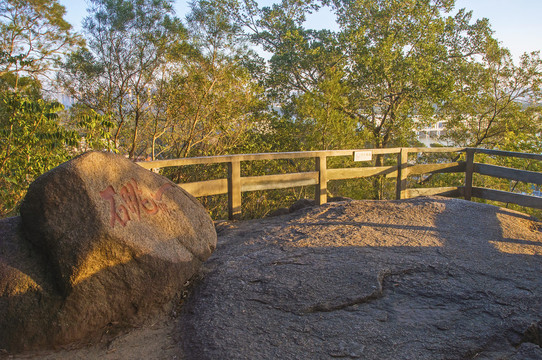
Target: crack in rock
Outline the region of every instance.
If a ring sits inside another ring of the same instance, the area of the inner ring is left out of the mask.
[[[403,270],[394,272],[389,269],[385,269],[378,272],[377,279],[377,289],[368,295],[347,300],[336,304],[324,303],[316,304],[307,308],[302,312],[306,313],[329,312],[343,310],[349,307],[368,303],[381,298],[384,296],[383,287],[383,283],[386,278],[390,276],[395,276],[399,275],[410,274],[414,272],[423,271],[415,268],[410,268]]]

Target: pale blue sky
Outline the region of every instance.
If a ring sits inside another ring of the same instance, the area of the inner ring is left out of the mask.
[[[516,59],[525,52],[538,51],[542,50],[542,1],[538,0],[456,0],[456,8],[466,8],[473,11],[473,18],[488,18],[491,25],[495,33],[495,37],[506,47],[510,50]]]
[[[542,0],[456,0],[456,8],[466,8],[473,11],[473,18],[488,18],[498,40],[512,52],[513,56],[517,60],[521,54],[542,49]],[[66,18],[78,31],[81,27],[81,21],[87,15],[86,11],[87,5],[86,0],[59,0],[68,9]],[[312,14],[306,27],[321,28],[334,28],[334,18],[328,13],[322,12],[318,14]],[[183,19],[189,8],[187,1],[178,1],[175,5],[177,15]],[[273,0],[262,0],[259,4],[271,4]]]

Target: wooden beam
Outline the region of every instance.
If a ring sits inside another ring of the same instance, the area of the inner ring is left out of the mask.
[[[463,196],[463,187],[439,187],[437,188],[422,188],[408,189],[406,190],[407,198],[411,198],[421,196],[430,196],[437,195],[451,197],[459,197]]]
[[[474,165],[474,155],[476,149],[468,148],[466,151],[466,160],[465,177],[464,192],[464,196],[465,200],[471,200],[472,192],[473,179]]]
[[[491,155],[493,155],[511,157],[530,159],[538,160],[542,161],[542,154],[523,153],[519,152],[515,152],[499,150],[482,149],[478,148],[474,148],[474,149],[477,153],[481,153]]]
[[[413,165],[408,167],[409,171],[409,175],[417,175],[429,173],[452,173],[465,172],[466,166],[465,162],[450,162],[452,163],[434,164],[421,164]]]
[[[363,149],[341,150],[308,151],[298,152],[285,152],[267,153],[247,154],[225,155],[171,159],[150,161],[136,162],[139,165],[147,169],[203,164],[213,164],[228,163],[234,160],[243,161],[267,160],[290,159],[311,158],[323,156],[329,157],[342,156],[350,156],[357,151],[371,151],[374,155],[391,154],[396,154],[400,153],[401,149],[405,149],[409,152],[436,153],[447,152],[455,152],[464,151],[464,148],[380,148],[382,149]]]
[[[231,161],[233,157],[230,155],[223,155],[221,156],[198,157],[171,159],[161,160],[142,162],[137,162],[137,164],[143,167],[148,169],[155,168],[159,168],[179,166],[195,165],[204,164],[214,164],[227,163]]]
[[[295,173],[247,177],[241,177],[241,192],[277,189],[305,186],[314,185],[318,184],[318,172],[314,171],[314,172]]]
[[[183,183],[177,184],[181,187],[195,197],[208,196],[213,195],[224,194],[228,193],[228,179],[218,179],[216,180],[212,180],[196,182],[188,183]]]
[[[466,150],[466,148],[460,147],[436,147],[434,148],[407,148],[409,153],[436,153],[455,152],[462,152]]]
[[[383,166],[381,167],[369,167],[349,168],[329,169],[327,170],[328,180],[338,180],[369,177],[377,175],[391,175],[395,174],[396,177],[397,166]]]
[[[520,194],[497,190],[478,187],[472,187],[472,196],[479,198],[506,203],[513,203],[522,206],[534,208],[542,209],[542,197],[531,196],[529,195]]]
[[[405,192],[407,184],[408,170],[407,166],[409,149],[402,148],[398,156],[397,161],[398,165],[396,187],[396,199],[406,199],[406,194]]]
[[[228,163],[234,160],[244,161],[291,159],[312,158],[323,156],[352,156],[353,152],[358,151],[364,151],[371,150],[375,154],[394,154],[399,152],[400,148],[388,148],[386,149],[373,149],[339,150],[312,151],[294,152],[259,153],[255,154],[247,154],[225,155],[202,157],[197,157],[173,159],[138,162],[137,164],[147,169],[167,167],[203,164],[211,164]]]
[[[228,209],[229,219],[233,220],[239,218],[241,214],[241,184],[240,165],[240,161],[233,159],[228,165]]]
[[[495,177],[526,182],[535,184],[542,185],[542,173],[524,170],[515,169],[507,167],[477,163],[474,163],[474,171],[480,174]]]
[[[327,200],[327,180],[328,182],[327,173],[327,156],[320,156],[315,158],[315,169],[318,173],[318,182],[315,189],[315,200],[318,205],[326,204]]]

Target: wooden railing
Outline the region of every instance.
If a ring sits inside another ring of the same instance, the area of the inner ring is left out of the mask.
[[[489,155],[529,159],[542,161],[542,154],[534,154],[504,151],[473,148],[468,148],[466,151],[466,168],[465,183],[463,195],[466,200],[470,200],[474,197],[506,203],[513,203],[521,206],[542,209],[542,198],[539,197],[473,186],[472,178],[474,173],[494,177],[542,185],[542,173],[499,166],[479,163],[474,162],[475,154],[480,153]]]
[[[327,203],[327,181],[369,177],[381,175],[391,178],[396,178],[396,199],[404,199],[418,196],[439,195],[464,198],[469,200],[473,197],[508,203],[513,203],[523,206],[542,209],[542,198],[533,196],[477,187],[473,186],[473,173],[542,185],[542,173],[478,163],[474,162],[476,153],[538,160],[542,161],[542,155],[470,148],[389,148],[381,149],[339,150],[230,155],[187,158],[141,162],[137,164],[147,169],[204,164],[217,164],[226,163],[228,167],[228,174],[227,178],[178,184],[184,189],[196,197],[223,194],[228,194],[228,214],[230,219],[238,218],[241,213],[241,192],[276,189],[315,185],[315,199],[318,204]],[[257,176],[241,176],[241,162],[264,160],[314,158],[314,171]],[[397,165],[372,167],[334,168],[327,168],[327,159],[331,157],[349,156],[354,157],[356,153],[361,153],[365,156],[397,155]],[[464,186],[432,188],[407,188],[407,176],[435,173],[465,173]],[[409,153],[461,153],[466,152],[465,161],[460,161],[435,164],[415,164],[408,160]]]

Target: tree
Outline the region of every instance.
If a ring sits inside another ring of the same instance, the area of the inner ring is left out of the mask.
[[[542,94],[540,86],[542,82],[542,62],[538,52],[523,55],[518,66],[514,65],[512,58],[509,51],[500,47],[497,43],[492,43],[490,47],[478,61],[463,64],[462,68],[456,74],[456,80],[458,85],[449,100],[443,104],[442,115],[447,121],[447,133],[446,137],[458,145],[472,147],[484,146],[490,148],[498,147],[504,149],[508,146],[517,147],[517,136],[521,134],[538,134],[541,130],[539,104]]]
[[[81,104],[101,115],[111,116],[116,123],[113,138],[115,148],[125,150],[132,159],[147,150],[146,144],[140,141],[140,130],[149,120],[149,116],[153,116],[151,109],[157,82],[167,70],[169,56],[184,46],[186,31],[179,19],[174,18],[170,0],[91,0],[90,17],[84,19],[84,26],[88,47],[72,54],[64,66],[64,72],[59,79],[69,94]]]
[[[542,63],[538,52],[523,55],[516,66],[513,61],[509,51],[501,47],[496,42],[491,44],[486,53],[475,62],[466,64],[457,74],[456,78],[459,85],[450,98],[441,109],[441,116],[447,120],[446,129],[446,137],[459,146],[493,148],[504,150],[533,153],[540,153],[542,144],[540,138],[542,131],[542,122],[540,109],[542,73]],[[482,176],[474,176],[475,185],[499,190],[531,193],[534,185],[521,182]],[[540,163],[532,160],[503,157],[494,157],[478,154],[476,160],[485,163],[533,171],[541,171]],[[513,207],[524,212],[539,216],[540,212],[532,209]]]
[[[454,78],[456,69],[463,63],[472,61],[476,55],[483,53],[486,43],[491,40],[491,33],[486,19],[471,23],[471,13],[461,9],[453,16],[444,14],[452,12],[454,1],[412,0],[405,1],[385,0],[364,0],[348,1],[336,0],[333,4],[338,16],[344,52],[348,60],[346,81],[350,89],[348,106],[342,109],[370,133],[375,147],[385,147],[391,144],[405,145],[416,125],[415,121],[430,120],[435,110],[449,95],[456,84]]]
[[[168,77],[159,85],[161,96],[157,98],[159,105],[155,111],[162,114],[158,126],[153,126],[153,140],[160,133],[160,137],[153,147],[161,157],[182,157],[224,154],[238,151],[246,145],[246,141],[262,110],[261,90],[244,65],[253,55],[247,48],[245,42],[237,36],[238,28],[205,1],[192,3],[192,11],[188,18],[188,26],[191,49],[182,62],[169,67]],[[177,181],[184,177],[193,179],[203,173],[210,177],[213,170],[207,167],[186,173],[181,169],[166,173]]]
[[[258,36],[266,39],[270,33],[280,34],[278,38],[273,40],[273,44],[268,43],[265,47],[269,50],[275,47],[273,55],[269,61],[269,72],[264,82],[270,102],[280,105],[281,115],[299,127],[303,128],[301,142],[304,146],[303,150],[334,149],[356,145],[360,139],[357,123],[344,113],[341,109],[348,104],[348,94],[350,90],[344,81],[346,63],[340,47],[337,35],[327,30],[316,31],[304,29],[301,24],[296,24],[292,21],[286,23],[293,27],[284,28],[283,21],[276,21],[278,11],[286,11],[285,7],[271,11],[264,9],[263,24],[274,31],[264,32]]]
[[[171,131],[162,141],[168,144],[172,157],[180,157],[226,153],[230,150],[240,145],[254,121],[254,111],[259,106],[258,87],[252,81],[246,70],[231,63],[225,62],[214,62],[210,59],[200,59],[184,66],[187,74],[175,74],[167,85],[167,99],[166,116],[170,123]]]
[[[0,0],[0,77],[9,82],[14,89],[18,89],[21,76],[31,77],[35,79],[41,79],[48,76],[51,71],[55,70],[64,53],[81,44],[81,38],[71,31],[71,25],[63,19],[66,9],[55,0]]]
[[[290,137],[295,133],[301,137],[292,141],[275,139],[277,150],[306,150],[339,148],[358,145],[363,135],[355,122],[340,109],[346,105],[349,88],[344,86],[344,68],[346,64],[339,41],[338,34],[329,30],[314,30],[303,27],[307,14],[320,8],[321,4],[317,1],[295,0],[285,0],[280,3],[259,9],[255,3],[250,1],[240,2],[225,1],[222,8],[233,18],[251,32],[250,39],[264,50],[272,54],[268,62],[267,71],[260,74],[260,82],[266,89],[268,100],[278,111],[275,123],[270,123],[279,137],[282,129],[289,128],[286,136]]]
[[[188,18],[189,30],[194,51],[186,57],[184,63],[174,72],[168,86],[168,102],[167,115],[177,129],[169,141],[175,148],[175,156],[180,157],[192,155],[197,147],[196,155],[225,153],[241,144],[261,108],[260,89],[244,65],[254,55],[239,36],[240,29],[207,1],[200,1],[192,4],[192,11]]]
[[[44,99],[42,93],[42,81],[49,79],[52,72],[58,69],[58,63],[67,50],[73,49],[81,43],[81,38],[70,31],[72,26],[63,19],[65,9],[55,0],[0,0],[0,198],[0,216],[7,216],[15,213],[17,205],[24,195],[28,186],[37,176],[67,160],[75,153],[79,138],[77,134],[62,127],[57,114],[64,108],[57,102]]]
[[[374,147],[386,147],[392,145],[405,145],[414,140],[414,128],[423,121],[430,121],[436,110],[453,91],[455,73],[462,63],[472,61],[486,49],[486,44],[492,40],[490,28],[486,19],[473,22],[471,13],[461,9],[453,16],[454,0],[376,0],[332,1],[284,0],[279,4],[259,9],[253,1],[222,0],[222,8],[251,33],[251,39],[265,50],[272,53],[266,84],[268,95],[280,104],[283,115],[298,123],[312,124],[315,134],[326,128],[332,118],[336,129],[350,128],[349,132],[356,135],[358,144]],[[322,6],[331,6],[337,17],[339,32],[307,30],[303,27],[306,14]],[[320,141],[318,145],[337,143],[336,140]],[[325,84],[335,84],[332,88]],[[327,107],[329,111],[320,111]]]

